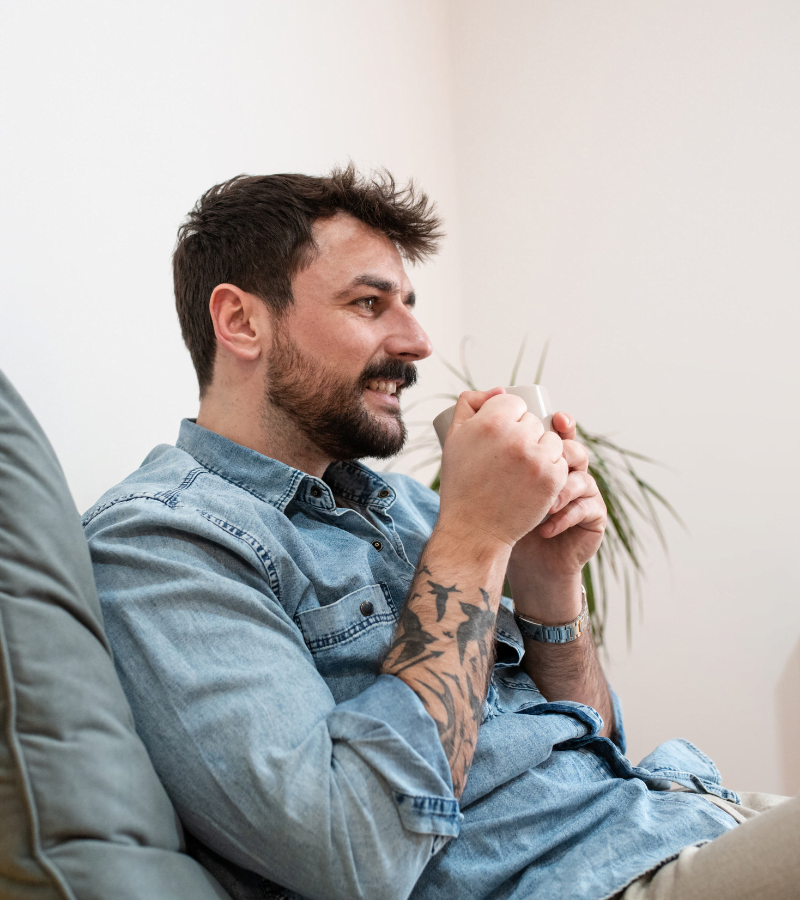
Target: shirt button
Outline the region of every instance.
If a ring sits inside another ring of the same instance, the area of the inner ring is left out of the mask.
[[[374,610],[374,606],[372,602],[368,600],[364,600],[360,605],[360,610],[363,616],[367,617],[373,614]]]
[[[318,486],[314,486],[310,488],[310,493],[312,497],[318,498],[322,496],[322,490]]]
[[[382,542],[378,540],[372,541],[372,545],[377,551],[381,551],[382,547]]]
[[[390,491],[386,489],[382,489],[384,490],[379,491],[378,496],[380,498],[385,498],[389,496],[390,496]]]

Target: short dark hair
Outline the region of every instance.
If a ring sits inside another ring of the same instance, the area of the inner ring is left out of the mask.
[[[201,398],[212,380],[217,343],[208,306],[211,294],[218,284],[229,283],[258,296],[276,315],[282,315],[293,302],[291,278],[313,260],[316,247],[311,231],[315,221],[344,211],[390,238],[404,257],[414,263],[434,254],[443,235],[434,204],[411,183],[399,189],[390,173],[384,170],[365,177],[351,164],[344,168],[336,168],[327,176],[280,174],[265,176],[238,176],[206,190],[179,229],[173,259],[174,290],[181,331],[197,373]]]

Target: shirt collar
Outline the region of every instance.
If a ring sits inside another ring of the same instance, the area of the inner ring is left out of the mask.
[[[334,494],[350,501],[385,511],[391,507],[396,497],[395,491],[384,479],[358,461],[342,461],[333,463],[320,479],[245,447],[199,425],[192,419],[182,420],[176,446],[189,454],[208,470],[246,490],[283,512],[293,500],[331,511],[336,508]]]

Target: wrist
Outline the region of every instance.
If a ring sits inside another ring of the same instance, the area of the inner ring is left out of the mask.
[[[561,625],[574,619],[580,614],[583,604],[583,593],[580,573],[568,577],[555,579],[535,578],[527,578],[521,584],[509,574],[509,580],[516,612],[544,625],[553,626]]]
[[[479,567],[495,568],[500,565],[504,573],[508,566],[512,549],[512,545],[469,523],[440,516],[433,530],[430,540],[436,544],[454,548],[467,559],[471,560]]]
[[[516,622],[523,636],[538,643],[559,644],[571,643],[579,639],[587,629],[589,625],[589,620],[586,593],[582,586],[582,606],[579,615],[568,622],[558,625],[549,625],[543,624],[517,612],[515,614]]]

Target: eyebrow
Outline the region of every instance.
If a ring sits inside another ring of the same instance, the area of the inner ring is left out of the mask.
[[[377,276],[369,274],[364,274],[355,277],[351,283],[343,290],[336,294],[336,298],[341,298],[347,295],[351,291],[359,287],[369,287],[375,290],[385,293],[394,293],[399,291],[399,285],[395,282],[391,280],[383,279]],[[410,305],[415,305],[416,299],[416,294],[412,291],[406,295],[406,302]]]

